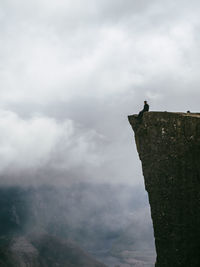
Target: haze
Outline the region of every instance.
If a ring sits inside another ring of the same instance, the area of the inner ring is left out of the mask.
[[[142,0],[138,1],[130,0],[89,1],[47,0],[26,1],[2,0],[0,8],[0,33],[1,37],[0,48],[0,162],[1,184],[62,183],[66,184],[76,181],[89,181],[100,183],[123,183],[143,186],[143,181],[140,163],[134,145],[133,133],[127,121],[127,115],[136,113],[142,108],[144,99],[148,100],[151,110],[176,111],[199,111],[199,41],[199,1],[171,1],[167,2]]]

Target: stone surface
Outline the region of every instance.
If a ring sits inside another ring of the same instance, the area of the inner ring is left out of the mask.
[[[127,117],[135,133],[135,139],[137,148],[142,165],[143,172],[145,183],[145,187],[148,193],[154,230],[155,241],[157,256],[156,267],[176,267],[180,266],[185,267],[195,267],[200,266],[200,114],[196,113],[146,112],[139,123],[135,115]]]

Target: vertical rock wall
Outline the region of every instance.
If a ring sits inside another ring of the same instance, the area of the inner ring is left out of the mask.
[[[195,267],[200,266],[200,114],[173,113],[163,112],[148,112],[143,115],[143,120],[139,123],[134,115],[129,117],[129,121],[135,133],[135,139],[137,148],[142,165],[143,172],[145,183],[145,187],[148,193],[153,223],[157,258],[156,267]]]

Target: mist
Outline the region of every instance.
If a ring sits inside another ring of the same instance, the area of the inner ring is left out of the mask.
[[[31,186],[25,187],[10,187],[5,186],[0,188],[0,204],[2,208],[0,215],[1,236],[37,236],[52,235],[61,239],[71,240],[95,257],[109,266],[113,266],[129,259],[129,256],[124,259],[124,251],[133,252],[130,258],[133,262],[135,256],[137,260],[137,254],[141,252],[143,261],[149,252],[153,260],[148,262],[150,267],[155,259],[153,232],[150,216],[150,212],[147,206],[147,194],[138,187],[106,184],[94,184],[86,182],[72,184],[67,187],[53,186],[44,185],[35,187]]]
[[[0,8],[1,32],[0,94],[1,102],[0,107],[1,157],[2,163],[0,171],[5,178],[0,183],[31,183],[36,179],[38,183],[53,183],[55,176],[44,177],[46,172],[60,173],[55,177],[60,183],[69,183],[67,176],[74,180],[90,180],[98,182],[127,183],[143,185],[140,164],[133,143],[132,133],[127,122],[127,115],[137,113],[142,107],[144,98],[149,101],[150,110],[177,111],[198,111],[199,81],[198,69],[199,55],[199,22],[198,18],[199,3],[193,0],[189,5],[185,0],[162,4],[158,1],[116,1],[85,1],[87,2],[64,0],[59,2],[42,0],[28,3],[24,0],[16,1],[3,1]],[[22,173],[24,172],[37,173],[34,178]]]

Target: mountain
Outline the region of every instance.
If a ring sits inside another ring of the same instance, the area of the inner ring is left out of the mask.
[[[180,266],[183,267],[196,267],[200,266],[200,207],[200,125],[200,114],[195,113],[145,112],[141,122],[134,115],[129,117],[129,121],[135,133],[135,140],[140,159],[141,158],[146,190],[148,192],[151,209],[151,214],[153,221],[155,240],[157,255],[156,267]]]
[[[24,241],[28,248],[33,248],[39,254],[42,247],[37,245],[39,241],[34,244],[33,233],[37,238],[37,240],[43,240],[43,244],[50,239],[45,237],[52,238],[53,247],[57,246],[55,242],[69,242],[70,239],[77,248],[77,253],[82,249],[87,256],[92,255],[94,263],[94,258],[110,267],[122,264],[126,261],[117,253],[113,253],[114,249],[120,246],[122,254],[126,249],[143,251],[143,244],[153,251],[154,249],[151,220],[149,215],[144,221],[143,213],[148,214],[148,209],[146,212],[147,198],[145,191],[132,186],[101,184],[85,183],[72,184],[68,187],[60,186],[49,186],[45,185],[36,187],[8,186],[0,186],[0,245],[1,252],[0,256],[2,267],[5,259],[12,259],[11,254],[11,250],[12,244],[19,240]],[[132,253],[130,258],[134,258],[136,254]],[[47,251],[51,257],[52,252],[48,249]],[[63,247],[59,246],[61,251]],[[36,262],[38,265],[38,257]],[[140,240],[142,240],[142,246]]]
[[[100,263],[86,253],[76,245],[72,242],[66,240],[62,240],[53,236],[45,234],[34,234],[27,236],[16,236],[10,239],[1,237],[0,250],[0,266],[4,267],[20,267],[24,266],[33,267],[53,267],[57,266],[64,267],[103,267],[107,266],[101,263]]]

